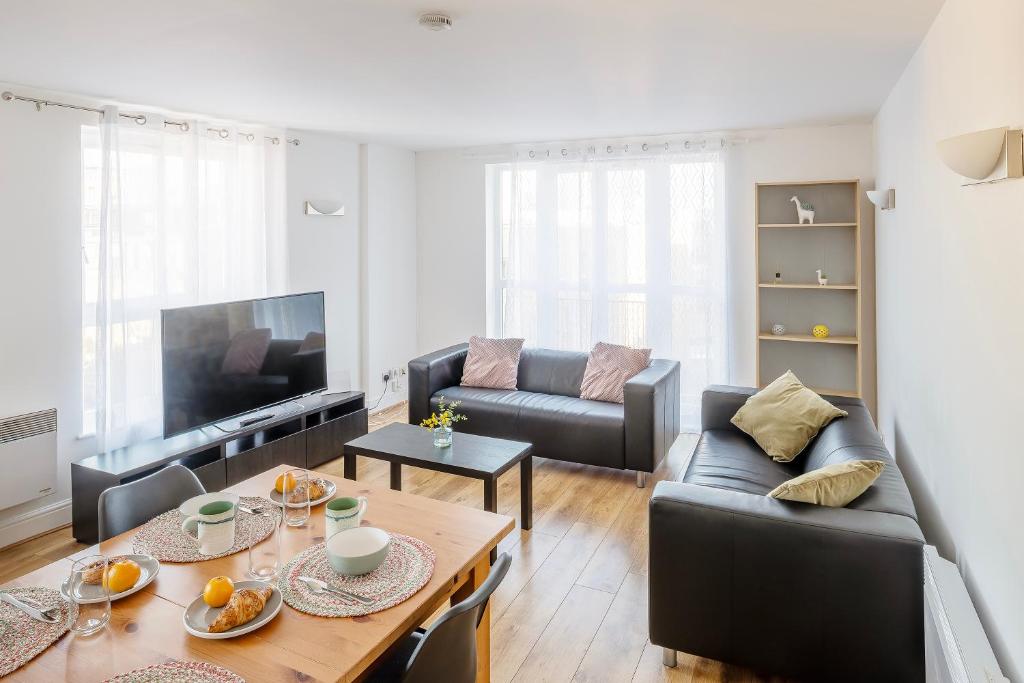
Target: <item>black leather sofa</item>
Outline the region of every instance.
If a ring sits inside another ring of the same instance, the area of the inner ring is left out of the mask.
[[[518,369],[517,390],[501,390],[459,386],[469,344],[460,344],[409,361],[409,422],[416,425],[435,410],[440,396],[463,403],[458,410],[470,419],[455,425],[456,430],[475,434],[531,442],[534,456],[636,471],[638,485],[643,486],[646,473],[653,472],[679,434],[679,362],[654,358],[648,368],[626,382],[624,404],[579,399],[580,389],[589,354],[541,349],[523,349]]]
[[[705,391],[702,402],[702,436],[680,482],[659,482],[650,501],[649,625],[651,642],[664,648],[665,664],[674,666],[675,650],[745,666],[762,673],[809,681],[924,681],[923,540],[909,492],[897,465],[886,450],[862,400],[825,396],[850,414],[829,424],[792,464],[776,463],[729,420],[755,389],[714,386]],[[765,495],[779,484],[806,471],[852,459],[883,459],[887,466],[871,488],[843,509],[771,499]]]

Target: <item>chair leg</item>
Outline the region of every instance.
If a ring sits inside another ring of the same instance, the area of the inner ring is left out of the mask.
[[[642,471],[637,471],[636,486],[639,488],[644,488],[646,485],[646,481],[647,473]]]
[[[663,665],[667,667],[673,668],[677,666],[677,652],[673,649],[663,648]]]

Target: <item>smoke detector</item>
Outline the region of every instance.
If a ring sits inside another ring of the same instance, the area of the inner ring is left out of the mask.
[[[429,30],[434,31],[450,30],[453,25],[453,21],[450,16],[442,13],[432,12],[420,15],[418,21],[419,25]]]

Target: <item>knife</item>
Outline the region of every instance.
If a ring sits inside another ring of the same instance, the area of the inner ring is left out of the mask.
[[[358,601],[366,605],[371,605],[375,603],[375,600],[368,598],[364,596],[333,587],[326,583],[316,578],[305,576],[299,576],[298,579],[304,583],[316,592],[325,591],[346,599]]]
[[[45,623],[56,623],[59,619],[46,616],[42,611],[31,606],[23,602],[6,592],[0,592],[0,600],[9,604],[21,610],[37,621]]]

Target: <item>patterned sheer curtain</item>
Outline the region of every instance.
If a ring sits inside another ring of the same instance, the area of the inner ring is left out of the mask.
[[[144,127],[119,116],[115,108],[106,108],[101,125],[82,127],[83,228],[83,432],[95,431],[100,452],[162,434],[160,309],[283,293],[285,285],[284,147],[282,136],[247,133],[190,122],[187,132],[165,124],[159,116],[148,115]]]
[[[492,335],[525,337],[527,345],[587,351],[598,341],[652,348],[654,356],[679,360],[682,366],[681,409],[684,428],[699,428],[700,393],[707,384],[729,381],[728,354],[726,248],[723,204],[723,152],[606,158],[596,154],[553,155],[557,160],[534,161],[527,157],[489,167],[495,284],[491,305]]]

